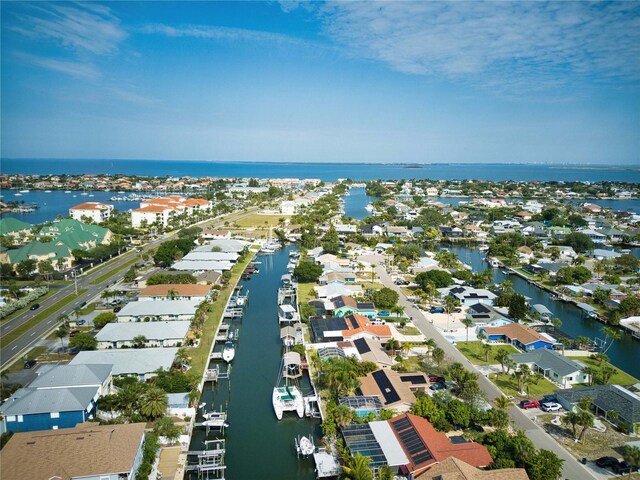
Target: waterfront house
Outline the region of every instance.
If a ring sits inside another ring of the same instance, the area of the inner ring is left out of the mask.
[[[113,205],[97,202],[85,202],[74,206],[69,209],[69,214],[73,220],[81,221],[85,218],[89,218],[96,223],[102,223],[111,217],[114,207]]]
[[[406,238],[410,238],[412,235],[410,230],[405,226],[396,226],[390,225],[386,227],[385,234],[390,237]]]
[[[356,282],[357,278],[355,273],[338,272],[332,271],[327,272],[329,273],[325,273],[319,277],[318,282],[319,286],[327,285],[333,283],[342,283],[340,284],[348,283],[352,283]]]
[[[231,239],[231,230],[224,230],[208,228],[202,231],[200,235],[203,239],[207,240],[222,239]]]
[[[616,228],[612,227],[605,228],[599,229],[598,228],[598,232],[606,236],[607,239],[612,243],[622,243],[625,233],[625,232]]]
[[[135,301],[127,303],[117,314],[118,322],[164,321],[191,321],[194,317],[200,301],[196,300],[159,300],[155,301]]]
[[[385,342],[391,338],[391,329],[386,325],[373,325],[370,319],[358,314],[353,314],[343,317],[315,318],[311,320],[311,330],[316,343],[344,341],[353,341],[359,338],[367,338]]]
[[[3,431],[18,432],[71,428],[77,424],[93,418],[95,414],[97,401],[102,396],[110,393],[112,386],[112,366],[108,364],[86,364],[84,365],[58,365],[47,368],[26,388],[19,389],[0,406],[2,417]]]
[[[184,262],[187,261],[197,261],[199,262],[204,261],[225,262],[236,263],[240,256],[238,253],[228,252],[210,252],[192,251],[180,259]]]
[[[438,289],[443,299],[447,296],[451,296],[457,299],[462,306],[469,306],[478,303],[482,303],[492,305],[496,296],[494,293],[488,290],[484,289],[475,288],[467,286],[456,286],[452,287],[447,287]]]
[[[611,419],[615,423],[623,423],[632,435],[640,433],[640,396],[626,388],[619,385],[593,385],[578,388],[566,389],[556,391],[556,397],[558,401],[566,410],[570,410],[574,409],[581,399],[587,397],[592,400],[591,407],[597,415],[601,415],[607,418],[612,411],[617,413],[618,419]]]
[[[171,265],[171,268],[177,270],[195,273],[210,271],[224,272],[233,268],[233,264],[229,261],[209,260],[180,260]]]
[[[103,349],[132,348],[139,337],[144,337],[143,347],[180,347],[184,342],[190,327],[190,321],[160,321],[158,322],[139,322],[117,323],[108,323],[100,330],[96,336],[98,343],[98,348]]]
[[[481,470],[453,456],[451,456],[417,476],[414,480],[529,480],[526,470],[522,468],[505,468],[490,470]]]
[[[228,239],[224,238],[222,239],[214,239],[202,245],[195,247],[191,252],[209,252],[214,251],[238,253],[242,252],[244,249],[249,247],[251,243],[246,241],[235,239]]]
[[[611,260],[622,256],[622,253],[611,250],[596,248],[591,253],[592,257],[597,260]]]
[[[607,236],[599,232],[594,229],[588,228],[585,228],[578,231],[591,239],[595,244],[600,244],[605,243],[607,240]]]
[[[578,362],[568,359],[556,351],[551,350],[544,348],[539,349],[520,354],[511,354],[510,357],[518,365],[527,364],[533,372],[538,372],[542,374],[547,378],[557,384],[565,388],[570,388],[573,384],[585,383],[589,382],[589,375],[583,371],[584,365]]]
[[[535,222],[529,222],[520,229],[520,231],[523,235],[528,236],[540,238],[544,238],[549,235],[548,231],[546,227],[542,222],[538,222],[534,221]]]
[[[363,291],[361,285],[348,285],[337,283],[332,283],[327,285],[321,286],[315,286],[314,289],[316,290],[318,298],[333,298],[339,296],[358,296],[362,295]]]
[[[146,423],[137,423],[110,425],[100,425],[96,423],[79,423],[75,428],[52,431],[24,432],[16,433],[8,442],[0,453],[3,480],[47,479],[54,480],[105,480],[132,479],[136,477],[139,467],[142,462]]]
[[[566,227],[557,226],[553,226],[548,228],[548,231],[550,235],[553,239],[561,239],[570,234],[572,231],[570,228]]]
[[[394,362],[389,356],[386,349],[385,349],[380,341],[364,337],[354,340],[352,343],[357,350],[360,361],[367,361],[375,363],[381,368],[390,368]]]
[[[194,284],[159,284],[146,287],[138,293],[139,301],[153,301],[176,300],[187,300],[200,302],[211,299],[212,288],[210,285]]]
[[[510,344],[524,351],[535,350],[540,348],[553,349],[555,344],[557,343],[555,339],[549,335],[537,332],[531,328],[518,323],[512,323],[498,327],[478,327],[478,333],[485,333],[488,342],[497,342]]]
[[[541,304],[535,304],[531,306],[531,311],[538,315],[539,319],[546,322],[549,322],[553,316],[553,312],[550,311],[545,305]]]
[[[113,365],[112,374],[120,377],[133,376],[143,381],[147,381],[156,376],[158,369],[168,370],[172,367],[178,348],[145,348],[143,349],[126,349],[106,350],[84,351],[79,352],[71,361],[68,365],[101,364]]]
[[[364,396],[377,396],[381,401],[385,409],[392,409],[398,413],[408,412],[416,401],[415,392],[420,391],[424,392],[428,389],[429,381],[425,374],[421,372],[404,372],[400,373],[390,369],[380,369],[358,378],[360,385],[358,389],[360,394]]]
[[[490,465],[493,461],[486,447],[480,444],[459,438],[454,441],[444,433],[436,431],[427,419],[406,412],[386,421],[377,421],[361,424],[354,423],[341,429],[345,444],[353,456],[359,453],[372,459],[370,467],[377,468],[387,464],[397,473],[405,477],[415,478],[433,466],[445,461],[448,457],[455,457],[474,467],[484,467]]]

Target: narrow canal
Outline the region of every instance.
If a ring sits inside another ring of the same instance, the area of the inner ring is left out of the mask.
[[[349,189],[349,195],[343,197],[345,201],[345,216],[350,217],[357,220],[361,220],[371,214],[365,208],[367,204],[376,198],[367,196],[365,188],[358,187]]]
[[[286,413],[282,421],[277,421],[272,405],[272,391],[278,376],[282,354],[277,313],[277,291],[280,285],[280,278],[287,270],[289,247],[270,255],[256,256],[260,273],[248,281],[242,281],[243,292],[249,291],[249,302],[242,321],[232,323],[232,329],[239,328],[239,339],[229,381],[221,379],[213,390],[211,383],[206,383],[201,402],[206,402],[206,410],[223,408],[227,410],[229,426],[226,430],[225,478],[229,480],[241,480],[254,478],[277,479],[315,479],[313,459],[298,460],[295,452],[294,437],[315,433],[316,444],[319,438],[319,420],[299,419],[296,414]],[[204,450],[203,440],[217,438],[212,431],[206,439],[204,430],[195,430],[189,450]],[[308,395],[310,388],[308,382],[302,385],[303,394]]]
[[[604,325],[597,321],[583,316],[580,309],[570,303],[551,300],[549,293],[529,283],[524,279],[516,275],[506,275],[499,269],[493,269],[493,283],[500,283],[507,278],[511,281],[515,290],[531,300],[531,304],[543,304],[558,318],[563,322],[559,330],[566,335],[573,338],[583,336],[593,339],[597,338],[604,339],[602,331]],[[640,352],[640,342],[633,339],[628,333],[623,333],[621,340],[615,342],[607,352],[612,363],[636,378],[640,378],[640,364],[638,360]],[[471,266],[474,272],[482,271],[490,267],[484,260],[484,254],[473,247],[455,246],[447,246],[451,251],[457,254],[461,261]]]

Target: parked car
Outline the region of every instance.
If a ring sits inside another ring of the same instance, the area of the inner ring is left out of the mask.
[[[36,360],[32,359],[26,361],[23,368],[26,369],[30,369],[37,364]]]
[[[429,313],[435,314],[436,313],[445,313],[445,311],[444,307],[431,307],[429,311]]]
[[[390,312],[386,311],[380,311],[379,313],[378,311],[378,316],[387,317],[391,315]]]
[[[433,383],[429,388],[434,391],[436,391],[446,389],[446,385],[443,383]]]
[[[396,285],[409,285],[410,282],[401,278],[399,278],[394,281],[395,286]]]
[[[605,456],[597,459],[595,462],[596,465],[601,468],[613,468],[613,465],[618,466],[620,462],[617,458],[609,456]]]
[[[462,312],[462,308],[458,307],[457,306],[454,310],[455,313],[460,313]]]
[[[540,407],[543,411],[548,412],[556,412],[562,410],[563,407],[558,403],[554,402],[544,402],[546,403],[541,403]]]
[[[75,323],[77,323],[77,325],[85,325],[86,321],[84,320],[79,320]]]
[[[37,310],[40,306],[39,303],[34,303],[36,304],[31,305],[30,310],[35,311],[33,310]]]
[[[123,308],[119,306],[117,308],[116,306],[113,310],[114,313],[120,312],[119,311]]]
[[[78,334],[79,333],[81,332],[78,330],[72,330],[71,332],[70,330],[69,337],[71,338]]]
[[[443,383],[445,382],[445,378],[441,376],[437,376],[431,375],[429,377],[429,381],[432,383]]]
[[[557,399],[555,395],[545,395],[540,402],[545,403],[551,402],[558,403]]]
[[[540,402],[537,400],[522,400],[519,405],[520,405],[520,408],[525,409],[537,408],[540,407]]]
[[[618,465],[614,464],[611,468],[615,474],[626,474],[638,471],[640,470],[640,466],[631,465],[627,462],[623,460],[618,463]]]

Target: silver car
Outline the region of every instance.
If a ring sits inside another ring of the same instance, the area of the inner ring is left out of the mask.
[[[556,412],[562,410],[563,407],[558,403],[554,402],[545,402],[547,403],[542,403],[540,407],[543,411],[548,412]]]

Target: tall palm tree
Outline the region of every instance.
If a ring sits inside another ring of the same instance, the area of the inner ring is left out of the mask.
[[[501,365],[502,369],[502,373],[505,373],[505,366],[507,361],[510,357],[509,356],[509,351],[505,348],[499,348],[496,352],[494,356],[495,360],[498,361]]]
[[[469,328],[474,324],[472,320],[469,318],[464,318],[462,321],[463,325],[465,326],[466,332],[466,343],[470,342],[469,341]]]
[[[413,347],[409,342],[406,342],[402,344],[400,348],[403,355],[408,356],[411,351],[412,351]]]
[[[494,404],[501,410],[505,410],[512,404],[511,400],[504,396],[499,396],[501,397],[497,397],[494,401]]]
[[[431,353],[433,359],[436,363],[439,367],[443,361],[445,357],[445,353],[443,349],[439,347],[434,347]]]
[[[491,345],[490,345],[486,343],[482,343],[482,350],[485,357],[485,362],[488,363],[489,361],[489,355],[492,349]]]
[[[64,339],[69,333],[65,326],[63,325],[58,328],[54,333],[56,337],[60,339],[61,343],[61,351],[64,351]]]
[[[618,329],[609,326],[605,326],[602,331],[605,333],[605,339],[603,345],[602,354],[606,354],[607,352],[613,344],[615,340],[619,340],[623,337],[621,333]]]
[[[396,350],[400,349],[401,345],[399,341],[394,338],[390,338],[387,342],[386,345],[386,349],[392,351],[392,356],[396,357],[395,356],[396,354]]]
[[[358,452],[355,456],[350,456],[346,458],[343,467],[344,478],[350,480],[374,480],[373,472],[369,466],[371,462],[371,458],[362,456],[362,454]]]
[[[140,399],[140,405],[139,407],[140,413],[151,419],[159,418],[164,415],[168,407],[168,402],[166,394],[162,389],[155,387],[151,387],[145,392],[144,392]]]
[[[450,314],[453,313],[457,305],[457,299],[449,295],[445,298],[445,305],[444,307],[447,314],[447,331],[449,327]]]

